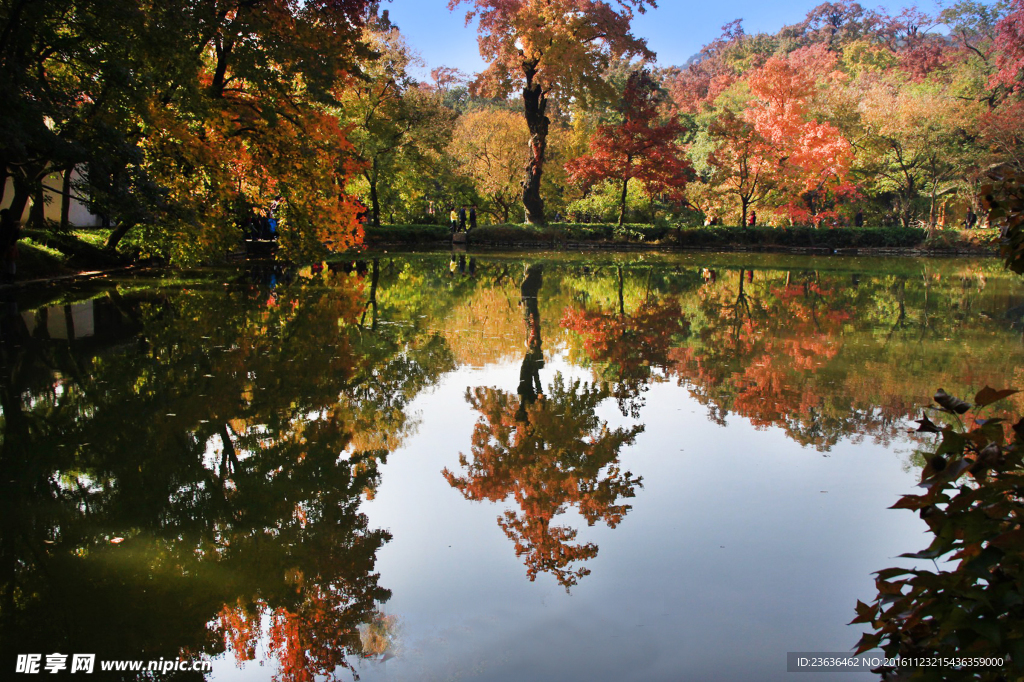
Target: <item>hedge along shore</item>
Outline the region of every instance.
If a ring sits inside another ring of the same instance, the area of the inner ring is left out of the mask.
[[[745,251],[782,251],[813,254],[854,253],[864,252],[899,255],[997,255],[1001,239],[998,229],[937,229],[930,239],[928,229],[895,227],[847,227],[825,228],[801,227],[779,228],[768,226],[740,227],[719,226],[693,227],[628,224],[620,228],[616,225],[555,223],[543,228],[525,225],[496,225],[479,227],[468,234],[468,245],[476,247],[495,247],[636,250],[659,249]],[[366,246],[407,246],[435,247],[449,245],[452,241],[449,227],[434,225],[396,225],[366,229],[365,242]]]

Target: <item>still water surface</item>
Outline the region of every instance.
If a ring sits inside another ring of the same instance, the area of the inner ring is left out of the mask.
[[[985,386],[1024,386],[1024,287],[993,260],[904,260],[717,254],[381,255],[363,261],[284,271],[266,267],[199,273],[173,280],[139,277],[8,299],[2,320],[3,479],[0,483],[0,647],[7,672],[19,653],[95,653],[98,660],[180,658],[213,662],[207,680],[446,680],[785,680],[787,651],[848,651],[860,636],[852,606],[874,596],[871,572],[904,561],[893,557],[926,546],[925,527],[911,512],[886,509],[917,482],[919,462],[907,425],[937,387],[966,396]],[[871,678],[843,673],[818,680]]]

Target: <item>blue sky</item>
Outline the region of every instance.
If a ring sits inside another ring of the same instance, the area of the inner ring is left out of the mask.
[[[741,17],[747,33],[768,32],[773,33],[785,25],[796,23],[823,0],[803,0],[796,2],[759,2],[755,0],[718,0],[693,2],[689,0],[660,0],[658,9],[650,11],[634,20],[634,34],[647,39],[650,46],[657,54],[659,66],[681,65],[704,45],[719,36],[721,25]],[[398,25],[410,45],[430,68],[443,65],[459,68],[470,74],[480,71],[485,66],[478,53],[475,27],[464,27],[465,8],[449,13],[446,0],[391,0],[382,4],[382,8],[390,10],[392,21]],[[912,2],[891,1],[883,4],[893,14]],[[930,0],[917,3],[924,12],[935,13],[938,7]],[[861,0],[861,5],[871,8],[879,7],[868,0]],[[425,77],[426,69],[416,74]]]

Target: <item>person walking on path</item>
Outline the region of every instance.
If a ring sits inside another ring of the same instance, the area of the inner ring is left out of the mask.
[[[472,230],[476,229],[477,225],[477,221],[476,206],[474,205],[470,208],[469,217],[469,229]]]
[[[751,211],[749,218],[748,225],[752,227],[757,225],[757,218],[756,213],[755,211]]]
[[[462,232],[465,231],[467,215],[465,206],[461,206],[458,212],[458,231]]]
[[[450,229],[453,236],[457,230],[457,222],[458,218],[457,213],[454,207],[453,207],[450,213]]]

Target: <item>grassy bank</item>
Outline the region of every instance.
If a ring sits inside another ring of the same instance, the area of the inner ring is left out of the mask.
[[[110,230],[74,230],[66,234],[59,234],[49,231],[25,229],[18,243],[17,281],[22,281],[58,277],[84,271],[106,269],[127,265],[129,261],[123,256],[105,251],[102,246]]]
[[[926,229],[894,227],[795,228],[710,226],[706,227],[681,227],[644,224],[628,224],[619,229],[616,225],[555,223],[543,228],[526,225],[503,225],[481,226],[469,234],[470,243],[479,246],[559,246],[579,244],[610,247],[644,245],[672,248],[751,248],[895,249],[992,253],[999,247],[998,230],[938,230],[930,240]],[[401,225],[366,229],[366,243],[371,246],[402,245],[431,246],[449,242],[450,234],[446,227],[434,225]]]

